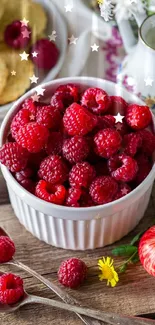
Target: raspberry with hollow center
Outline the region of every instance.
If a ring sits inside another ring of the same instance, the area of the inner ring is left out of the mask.
[[[71,258],[62,262],[59,268],[58,273],[58,279],[61,284],[67,287],[72,288],[76,288],[80,286],[83,283],[87,276],[87,267],[85,263],[81,260],[77,258]]]
[[[51,99],[51,105],[52,105],[57,108],[62,112],[64,112],[66,108],[70,106],[73,103],[77,102],[79,98],[78,87],[73,84],[65,84],[67,85],[62,85],[57,88],[55,93],[54,94]]]
[[[60,112],[57,108],[55,108],[52,106],[49,105],[47,106],[48,105],[41,107],[40,108],[37,112],[36,117],[36,121],[37,123],[46,127],[49,129],[57,130],[59,128],[61,121],[61,117],[62,119]]]
[[[49,133],[48,129],[46,127],[35,122],[31,122],[31,123],[25,125],[21,128],[19,130],[16,136],[16,140],[18,144],[27,149],[29,152],[34,153],[41,151],[47,142],[48,141]]]
[[[95,203],[99,205],[111,202],[116,194],[118,189],[118,185],[117,183],[112,177],[108,176],[101,176],[96,178],[95,178],[91,185],[89,190],[91,197],[94,202]]]
[[[40,69],[49,70],[53,68],[56,64],[58,60],[59,56],[59,51],[55,43],[46,39],[40,39],[32,46],[31,51],[31,58],[34,64]],[[32,54],[33,52],[37,52],[38,54],[35,58]]]
[[[120,183],[118,189],[118,191],[115,196],[114,199],[115,200],[119,199],[125,196],[126,195],[131,192],[131,189],[129,185],[125,183]]]
[[[136,104],[133,104],[129,105],[126,111],[126,115],[125,118],[127,123],[132,129],[137,130],[146,128],[151,122],[152,118],[152,116],[150,110],[148,106],[141,106]]]
[[[17,303],[23,296],[24,294],[23,281],[20,277],[10,273],[6,274],[4,274],[0,276],[0,303],[10,305]]]
[[[51,132],[49,137],[48,140],[47,144],[45,145],[45,149],[48,155],[59,155],[62,151],[63,141],[63,137],[61,133],[59,132]]]
[[[108,94],[103,90],[99,88],[88,88],[84,93],[81,100],[81,104],[96,114],[104,114],[107,110],[109,106],[110,102],[110,100]]]
[[[13,48],[17,49],[21,49],[26,47],[30,41],[31,37],[31,31],[29,27],[27,26],[22,26],[22,24],[21,22],[17,20],[18,21],[14,21],[6,27],[4,34],[4,39],[7,45]],[[24,33],[25,33],[28,37],[24,37]]]
[[[110,104],[108,109],[108,113],[115,116],[119,113],[123,116],[125,115],[128,104],[127,103],[122,97],[118,96],[110,96]]]
[[[97,123],[97,118],[86,109],[78,104],[74,103],[69,107],[67,108],[64,114],[63,119],[64,128],[65,128],[68,134],[72,136],[77,135],[85,135],[91,131],[93,130]]]
[[[40,178],[52,184],[61,184],[65,182],[68,178],[68,168],[66,164],[60,156],[56,155],[51,155],[44,159],[41,164],[40,167],[38,174]]]
[[[62,205],[64,203],[66,195],[66,190],[64,186],[62,185],[57,184],[53,185],[43,180],[40,180],[37,185],[35,191],[36,196],[48,202],[53,203],[58,205]]]
[[[95,168],[92,166],[87,162],[80,162],[82,163],[77,163],[77,164],[73,166],[69,174],[69,182],[72,187],[81,187],[88,188],[92,181],[95,177],[96,175]]]
[[[131,156],[134,157],[138,150],[142,145],[142,138],[140,134],[138,133],[131,133],[126,135],[125,135],[123,140],[125,149],[124,151],[126,154]]]
[[[12,142],[4,144],[0,150],[0,162],[4,165],[12,172],[18,172],[22,170],[26,167],[28,160],[29,155],[27,150],[26,150],[19,145],[15,142]]]
[[[11,260],[13,256],[15,253],[15,246],[13,241],[7,236],[0,236],[0,263],[5,263]]]
[[[115,180],[125,182],[129,182],[133,180],[134,180],[138,171],[138,165],[136,161],[136,160],[131,157],[124,154],[120,154],[122,155],[117,155],[110,158],[108,162],[109,172],[110,170],[111,175]]]
[[[149,156],[152,156],[153,152],[154,154],[155,148],[155,135],[149,131],[147,130],[142,130],[137,133],[141,136],[142,140],[142,149],[145,154]]]
[[[99,131],[95,136],[94,138],[95,152],[100,156],[104,158],[109,158],[119,150],[121,146],[122,139],[120,135],[116,130],[110,129],[106,129]]]
[[[80,136],[75,136],[70,139],[66,139],[64,142],[62,149],[62,151],[64,158],[73,164],[85,160],[89,153],[89,148],[87,140],[84,137]]]
[[[35,114],[30,111],[29,109],[25,108],[23,108],[17,113],[13,119],[10,127],[12,136],[16,139],[17,134],[20,129],[21,128],[27,124],[32,122],[36,120],[36,112]]]

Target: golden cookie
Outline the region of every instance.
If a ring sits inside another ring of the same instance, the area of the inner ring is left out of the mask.
[[[0,60],[1,58],[4,60],[9,71],[9,75],[8,76],[6,85],[2,92],[0,96],[0,105],[2,105],[11,102],[15,100],[25,93],[25,92],[30,86],[30,79],[29,79],[34,73],[34,66],[31,60],[26,61],[26,60],[21,61],[21,57],[18,55],[20,54],[15,51],[5,51],[0,53]],[[16,75],[12,75],[11,73],[12,71],[16,71]]]
[[[6,85],[9,72],[5,62],[3,59],[3,58],[0,57],[0,96],[2,92]]]

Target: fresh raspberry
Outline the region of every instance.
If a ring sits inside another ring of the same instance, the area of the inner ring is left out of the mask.
[[[93,130],[97,123],[97,118],[86,109],[79,105],[80,104],[73,103],[71,106],[66,109],[63,119],[64,126],[69,135],[73,136],[76,135],[85,135],[91,131]]]
[[[77,164],[73,166],[69,174],[69,182],[72,187],[81,187],[88,188],[92,181],[95,177],[96,173],[95,170],[96,169],[87,162],[80,162],[82,163],[77,163]]]
[[[69,188],[66,199],[66,206],[75,207],[79,207],[80,205],[78,201],[79,201],[82,193],[82,190],[78,187],[71,187],[73,188]]]
[[[27,150],[26,150],[16,143],[14,142],[10,143],[8,143],[4,144],[0,150],[0,162],[4,165],[12,172],[17,172],[22,170],[26,167],[28,160],[28,155],[29,157]]]
[[[99,116],[98,119],[97,127],[98,129],[99,130],[107,128],[112,128],[112,130],[115,126],[115,118],[111,115],[107,115],[103,116]]]
[[[129,105],[126,111],[126,114],[125,118],[128,125],[133,129],[137,130],[146,128],[151,122],[152,118],[152,116],[150,110],[148,106],[141,106],[136,104],[133,104]]]
[[[90,192],[91,197],[94,202],[99,205],[102,204],[104,204],[113,201],[115,195],[116,195],[118,188],[117,182],[111,177],[109,176],[99,176],[101,177],[97,177],[92,183],[89,190]]]
[[[124,151],[126,154],[131,156],[134,157],[138,150],[142,145],[142,139],[141,135],[137,132],[138,133],[132,133],[125,135],[123,140],[125,149]]]
[[[64,142],[62,150],[64,158],[73,164],[79,162],[83,161],[87,157],[89,152],[89,148],[87,140],[84,137],[80,136],[75,136],[70,139],[66,139]]]
[[[29,113],[32,113],[32,115],[36,116],[37,110],[37,105],[35,104],[39,104],[34,102],[33,102],[32,98],[28,98],[25,100],[24,101],[22,105],[22,108],[27,109],[31,112]]]
[[[27,108],[24,108],[20,110],[15,116],[12,121],[10,129],[11,129],[11,133],[14,138],[16,139],[16,137],[20,128],[21,128],[27,124],[31,122],[35,121],[36,117],[36,115],[35,115],[28,110]]]
[[[104,160],[102,161],[97,162],[94,166],[96,171],[96,175],[99,176],[107,176],[109,175],[109,171],[106,159],[104,162]]]
[[[76,288],[80,286],[83,283],[87,276],[87,267],[85,263],[81,260],[77,258],[71,258],[62,262],[59,268],[58,273],[58,279],[61,284],[67,287],[72,288]]]
[[[48,155],[59,155],[61,153],[63,144],[63,137],[61,133],[59,132],[51,132],[49,137],[48,140],[47,144],[45,145],[45,149]]]
[[[152,164],[149,160],[148,157],[141,153],[141,154],[136,155],[136,157],[135,158],[138,164],[138,169],[139,167],[135,180],[134,180],[136,184],[137,185],[138,185],[143,182],[143,180],[147,177],[150,172],[152,168]]]
[[[34,64],[40,69],[49,70],[53,68],[56,64],[58,60],[59,56],[59,51],[54,42],[50,41],[47,39],[40,39],[32,46],[31,51],[31,58]],[[32,53],[36,52],[39,54],[35,57],[33,57]]]
[[[34,192],[34,186],[35,186],[33,181],[32,178],[34,173],[32,169],[28,168],[25,169],[20,172],[15,173],[15,177],[19,184],[25,188],[27,190],[32,193]]]
[[[136,161],[131,157],[124,154],[120,154],[122,155],[117,155],[110,158],[108,162],[109,172],[110,170],[111,175],[115,180],[125,182],[129,182],[133,180],[135,178],[138,171],[138,165]]]
[[[155,135],[150,132],[151,131],[146,130],[142,130],[140,131],[139,132],[139,133],[142,138],[142,151],[147,155],[151,157],[155,150]]]
[[[66,164],[60,156],[56,155],[51,155],[44,159],[41,164],[40,167],[38,174],[40,178],[52,184],[61,184],[67,180],[68,178],[68,168]]]
[[[109,158],[119,150],[121,146],[122,139],[120,135],[116,130],[110,129],[105,129],[100,131],[94,136],[95,151],[98,155],[104,158]]]
[[[64,186],[62,185],[57,184],[53,185],[43,180],[40,180],[37,185],[35,191],[36,196],[45,201],[59,205],[61,205],[64,203],[66,195],[66,190]]]
[[[61,120],[61,116],[60,111],[56,108],[53,107],[49,105],[48,106],[44,106],[39,109],[37,113],[36,118],[37,123],[46,127],[49,129],[57,130],[59,128]]]
[[[18,21],[14,21],[6,27],[4,34],[4,39],[6,44],[11,47],[17,49],[21,49],[26,47],[30,41],[31,37],[31,31],[29,27],[27,26],[22,26],[22,24],[21,22],[17,20]],[[24,33],[28,35],[28,37],[24,37]]]
[[[10,261],[15,253],[15,246],[12,240],[7,236],[0,236],[0,263],[4,263]]]
[[[64,112],[66,108],[70,106],[73,103],[78,101],[79,97],[78,91],[78,87],[73,84],[65,84],[67,85],[62,85],[57,88],[55,94],[52,96],[51,101],[51,105],[52,105],[57,108],[62,112]]]
[[[81,100],[81,104],[92,111],[93,113],[98,114],[104,114],[107,110],[109,106],[110,102],[110,100],[108,94],[103,90],[99,88],[88,88],[84,93]]]
[[[16,134],[16,139],[17,143],[28,150],[29,152],[34,153],[41,151],[47,142],[48,141],[49,133],[48,129],[46,127],[35,122],[31,122],[31,123],[25,125],[21,128],[19,130],[17,136]]]
[[[128,105],[127,103],[122,97],[118,96],[110,96],[110,104],[108,109],[108,113],[115,116],[119,113],[123,116],[124,116]]]
[[[23,296],[24,295],[23,280],[19,277],[13,274],[9,273],[8,274],[4,274],[1,276],[0,277],[0,303],[9,305],[17,303]]]
[[[118,191],[115,196],[114,199],[115,200],[119,199],[125,196],[126,195],[131,192],[131,189],[129,185],[125,183],[120,183],[118,189]]]

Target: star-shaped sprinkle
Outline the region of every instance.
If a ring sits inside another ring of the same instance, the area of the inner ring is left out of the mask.
[[[23,38],[30,38],[31,31],[29,31],[26,29],[23,31],[22,32]]]
[[[37,57],[38,55],[38,53],[34,51],[32,54],[32,57]]]
[[[43,96],[45,91],[45,89],[44,89],[40,86],[39,85],[36,89],[37,95],[39,95]]]
[[[73,7],[70,3],[70,6],[69,4],[65,6],[64,7],[66,12],[72,12]]]
[[[155,81],[149,77],[148,76],[145,80],[144,78],[145,85],[148,86],[152,86],[152,83]]]
[[[55,41],[57,36],[56,33],[55,29],[54,32],[53,30],[51,35],[48,35],[50,41]]]
[[[127,187],[126,189],[125,187],[121,189],[122,196],[123,195],[127,195],[128,193]]]
[[[29,54],[28,54],[24,51],[23,53],[19,54],[21,58],[21,61],[26,60],[27,62],[28,58]]]
[[[14,76],[16,75],[16,71],[12,70],[14,71],[11,71],[11,75]]]
[[[36,83],[37,85],[37,80],[40,79],[33,74],[33,76],[29,78],[31,81],[31,83]]]
[[[115,117],[114,115],[115,121],[115,123],[119,122],[122,123],[123,121],[124,116],[122,116],[119,112]]]
[[[68,44],[72,45],[70,44],[75,44],[75,46],[77,41],[78,39],[79,38],[75,38],[73,34],[70,39],[69,37],[68,39],[70,43]]]
[[[40,98],[40,95],[39,97],[36,93],[32,96],[31,97],[33,101],[34,102],[38,102]]]
[[[22,25],[22,27],[25,26],[27,26],[29,22],[30,21],[26,20],[25,16],[24,19],[20,21]]]
[[[99,46],[98,45],[97,46],[95,42],[94,45],[91,46],[92,50],[92,52],[96,51],[97,53],[98,51]]]
[[[116,126],[116,130],[119,131],[121,131],[123,126],[122,123],[118,122]]]

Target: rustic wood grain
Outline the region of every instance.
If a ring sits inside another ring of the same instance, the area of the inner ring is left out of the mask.
[[[120,280],[118,286],[114,288],[107,287],[104,281],[100,283],[96,274],[97,268],[97,261],[99,257],[103,256],[111,255],[111,250],[116,244],[107,247],[85,252],[73,252],[52,247],[40,241],[32,236],[19,222],[15,216],[11,207],[8,203],[7,191],[3,181],[0,178],[0,224],[11,236],[15,242],[16,246],[16,258],[28,265],[48,278],[58,284],[57,277],[57,271],[60,264],[63,259],[73,256],[82,258],[87,264],[89,268],[89,275],[87,280],[83,286],[77,290],[64,289],[71,294],[85,305],[89,307],[132,315],[144,313],[151,313],[155,312],[155,283],[154,278],[148,275],[144,270],[140,264],[130,266],[126,273],[120,276]],[[83,324],[78,317],[74,314],[59,310],[37,305],[30,305],[23,308],[19,311],[13,314],[0,314],[0,324],[7,325],[9,324],[14,325],[58,325],[60,324],[75,325]],[[13,272],[23,277],[26,289],[30,293],[47,297],[59,299],[50,290],[26,273],[14,267],[1,265],[0,268],[1,271]],[[134,231],[120,241],[119,243],[128,243],[135,234],[140,231],[146,229],[154,223],[155,199],[155,190],[154,190],[147,210],[143,219]],[[122,262],[122,258],[117,258],[114,263],[118,265]]]

